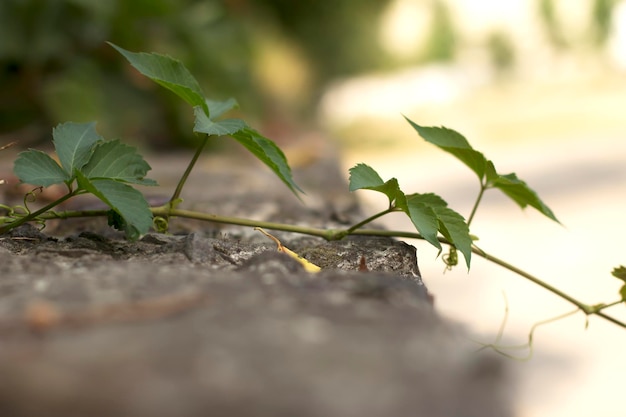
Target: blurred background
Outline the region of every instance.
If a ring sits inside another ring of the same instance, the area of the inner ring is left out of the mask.
[[[98,132],[109,138],[118,137],[155,150],[192,145],[192,115],[186,104],[155,84],[139,76],[104,41],[110,41],[132,51],[155,51],[179,58],[199,80],[206,94],[212,99],[237,98],[244,119],[283,146],[300,140],[301,149],[315,148],[310,131],[320,132],[338,144],[345,170],[359,161],[371,165],[386,179],[397,176],[405,192],[436,192],[467,217],[479,187],[474,177],[455,160],[425,144],[402,118],[402,113],[421,125],[444,125],[465,134],[472,145],[494,161],[499,173],[515,172],[534,188],[565,226],[556,225],[531,210],[522,211],[496,193],[487,194],[471,228],[482,247],[590,304],[617,300],[620,282],[609,275],[612,268],[626,262],[626,61],[626,1],[610,0],[333,0],[218,0],[1,0],[0,5],[0,146],[18,139],[21,148],[49,143],[51,128],[59,122],[98,120]],[[513,364],[519,378],[518,417],[623,416],[622,391],[626,330],[592,317],[587,330],[581,314],[539,329],[536,335],[533,361]],[[422,242],[411,241],[418,249],[420,268],[441,312],[468,327],[479,341],[492,342],[504,315],[506,293],[510,314],[503,343],[525,343],[531,324],[572,310],[568,304],[503,270],[475,258],[470,275],[461,267],[446,273],[436,251]],[[364,191],[359,194],[368,210],[383,209],[385,201]],[[387,227],[411,230],[411,224],[400,215],[383,220]],[[609,312],[626,321],[623,304]]]

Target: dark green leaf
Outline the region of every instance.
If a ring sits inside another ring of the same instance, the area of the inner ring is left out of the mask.
[[[437,222],[437,230],[457,248],[464,256],[468,269],[471,262],[471,248],[472,240],[469,232],[469,228],[464,218],[457,212],[447,207],[447,203],[440,197],[430,192],[425,194],[415,194],[407,195],[407,202],[409,206],[422,204],[432,209],[435,214]],[[440,246],[434,245],[440,248]]]
[[[425,140],[437,146],[441,149],[453,155],[476,173],[482,184],[486,184],[487,188],[497,188],[523,208],[531,206],[552,220],[559,222],[549,207],[542,202],[534,191],[527,186],[525,182],[517,178],[515,174],[502,175],[498,174],[492,161],[486,159],[483,154],[473,149],[465,137],[453,130],[442,127],[423,127],[404,117]]]
[[[200,107],[194,107],[195,119],[194,132],[203,133],[210,135],[221,136],[232,135],[242,130],[248,126],[243,120],[237,119],[229,119],[214,121],[208,117],[205,114]]]
[[[168,56],[152,53],[134,53],[126,50],[109,42],[109,44],[121,54],[141,73],[154,81],[160,85],[172,91],[192,106],[200,106],[203,110],[206,116],[210,116],[209,109],[204,97],[204,95],[197,81],[184,65],[180,61]]]
[[[59,125],[53,129],[53,140],[56,151],[62,166],[68,175],[73,178],[74,169],[80,169],[86,164],[90,157],[91,151],[95,143],[103,138],[95,131],[95,122],[81,124],[77,123],[68,122]]]
[[[143,178],[151,168],[149,164],[137,153],[136,148],[124,144],[117,140],[102,142],[95,146],[89,162],[81,170],[86,177],[92,179],[103,178],[145,185],[156,185],[155,181]]]
[[[266,138],[251,128],[247,127],[231,135],[231,136],[245,147],[261,161],[269,167],[289,188],[295,195],[299,197],[297,193],[302,191],[298,185],[293,180],[290,168],[288,164],[285,156],[279,147],[272,141]]]
[[[435,209],[439,222],[439,230],[444,237],[454,244],[454,245],[464,256],[468,270],[470,268],[471,258],[471,250],[472,240],[469,232],[469,228],[464,218],[457,212],[447,207]]]
[[[406,199],[404,198],[404,194],[400,189],[397,179],[393,178],[384,183],[382,179],[376,171],[368,165],[360,163],[349,170],[350,174],[349,185],[349,191],[354,191],[360,189],[365,189],[377,191],[383,193],[388,197],[390,206],[396,200],[396,206],[406,211]]]
[[[405,117],[405,118],[419,134],[423,138],[428,142],[451,154],[461,161],[473,171],[474,171],[481,181],[484,179],[486,170],[487,160],[483,154],[473,149],[465,137],[453,130],[443,127],[424,127],[417,124]]]
[[[126,225],[126,236],[132,239],[136,239],[139,235],[147,232],[152,224],[152,215],[147,202],[141,193],[127,184],[109,179],[92,179],[88,178],[79,171],[77,171],[77,179],[80,187],[96,196],[110,207],[122,217]]]
[[[496,188],[500,190],[518,204],[522,208],[530,206],[536,209],[549,218],[559,223],[560,223],[551,210],[538,196],[525,182],[517,178],[516,174],[512,173],[507,175],[498,175],[496,179],[491,182],[491,187]]]
[[[622,301],[626,302],[626,285],[623,285],[620,289],[619,293],[621,297]]]
[[[624,266],[618,266],[620,267],[615,267],[611,273],[613,276],[626,282],[626,267]]]
[[[433,208],[427,205],[409,197],[407,200],[407,208],[406,213],[418,231],[424,238],[427,241],[441,251],[442,249],[441,245],[437,238],[438,226],[438,218]]]
[[[61,167],[58,163],[47,154],[41,151],[31,149],[20,153],[14,163],[14,173],[22,182],[38,186],[48,186],[54,184],[70,181],[70,176]]]
[[[495,167],[492,161],[488,160],[485,167],[485,172],[487,183],[487,184],[491,183],[496,180],[499,176],[496,171]]]

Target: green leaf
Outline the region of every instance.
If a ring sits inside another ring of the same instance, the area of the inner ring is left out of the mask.
[[[124,144],[117,140],[100,143],[96,145],[87,164],[81,170],[85,177],[92,179],[102,178],[145,185],[156,185],[155,181],[143,178],[151,168],[149,164],[137,153],[136,148]]]
[[[81,171],[76,171],[78,183],[80,187],[96,196],[110,207],[122,217],[126,225],[126,236],[131,239],[135,239],[148,231],[152,224],[152,215],[148,203],[140,192],[129,185],[121,182],[109,179],[93,179],[87,178]]]
[[[41,151],[31,149],[20,153],[14,163],[14,174],[24,183],[45,187],[54,184],[66,182],[70,181],[70,175],[64,171],[58,163],[47,154]]]
[[[518,178],[515,173],[512,173],[507,175],[498,175],[496,179],[491,182],[490,186],[500,190],[518,204],[522,209],[528,206],[531,206],[549,218],[558,223],[560,223],[551,210],[526,183]]]
[[[397,179],[393,178],[385,182],[375,170],[368,165],[360,163],[350,169],[349,190],[354,191],[360,189],[367,189],[381,192],[387,196],[390,204],[406,213],[422,237],[441,252],[442,248],[438,238],[438,231],[453,244],[464,255],[468,269],[471,261],[471,247],[472,241],[467,223],[461,215],[447,207],[447,203],[440,197],[434,194],[417,194],[405,195],[400,189]]]
[[[488,184],[489,184],[496,180],[499,176],[496,171],[495,167],[492,161],[488,160],[485,167],[485,172],[487,183]]]
[[[349,182],[349,191],[355,191],[355,190],[379,186],[384,184],[384,181],[374,169],[367,165],[362,163],[359,163],[349,170],[350,175]]]
[[[206,100],[209,110],[211,120],[215,120],[224,114],[230,111],[239,107],[238,102],[234,98],[230,98],[223,101],[218,101],[207,99]]]
[[[407,200],[407,208],[405,211],[416,228],[426,241],[437,248],[441,252],[442,248],[437,236],[439,225],[437,215],[432,207],[409,197]]]
[[[464,256],[468,270],[471,262],[471,249],[472,239],[469,232],[469,228],[463,216],[448,207],[446,202],[440,197],[430,192],[425,194],[412,194],[406,196],[409,207],[421,204],[432,209],[436,215],[437,223],[437,230],[459,250]],[[440,246],[434,245],[440,248]]]
[[[613,276],[626,282],[626,267],[624,266],[618,266],[620,267],[615,267],[611,273]]]
[[[56,151],[62,166],[68,175],[73,178],[74,169],[80,169],[88,162],[93,145],[103,138],[95,130],[95,122],[81,124],[77,123],[68,122],[59,125],[53,129],[53,140]]]
[[[405,117],[405,118],[419,134],[423,138],[428,142],[451,154],[461,161],[473,171],[474,171],[481,181],[484,179],[488,162],[483,154],[473,149],[465,137],[453,130],[443,127],[424,127],[417,124]]]
[[[205,114],[201,108],[198,106],[194,108],[195,118],[194,132],[203,133],[211,136],[212,135],[219,136],[232,135],[248,127],[244,121],[239,119],[229,119],[214,121]]]
[[[366,164],[360,163],[349,170],[350,174],[349,185],[349,191],[354,191],[360,189],[367,189],[380,192],[388,196],[390,206],[396,200],[396,206],[406,211],[406,200],[404,194],[400,189],[397,179],[393,178],[385,182],[382,179],[376,171]]]
[[[486,159],[483,154],[473,149],[465,137],[453,130],[442,127],[424,127],[417,124],[405,117],[405,118],[426,141],[453,155],[478,175],[482,187],[485,183],[487,188],[497,188],[523,208],[531,206],[552,220],[560,223],[548,206],[543,203],[536,193],[514,174],[502,175],[498,174],[492,161]]]
[[[280,148],[272,141],[266,138],[251,128],[247,127],[231,135],[236,140],[249,150],[255,156],[272,170],[289,188],[299,199],[298,192],[303,192],[297,184],[293,180],[290,168],[288,164],[285,156]]]
[[[469,228],[463,216],[462,216],[457,212],[447,207],[443,208],[435,209],[439,222],[439,231],[444,237],[454,244],[454,245],[464,256],[467,268],[470,269],[471,257],[471,251],[472,239],[469,232]]]
[[[164,87],[175,93],[193,107],[200,106],[208,117],[210,115],[208,106],[205,100],[204,95],[197,81],[189,71],[180,61],[168,56],[152,53],[134,53],[126,50],[109,42],[109,44],[121,54],[142,74]]]

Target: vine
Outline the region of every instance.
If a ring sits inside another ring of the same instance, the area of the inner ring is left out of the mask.
[[[500,266],[530,281],[573,305],[576,309],[563,315],[537,323],[531,328],[527,345],[532,356],[532,341],[535,329],[539,326],[579,312],[600,317],[623,328],[625,323],[607,314],[604,310],[626,301],[626,266],[616,267],[611,274],[624,282],[617,301],[590,305],[574,298],[546,282],[484,251],[474,243],[477,238],[470,234],[470,227],[485,192],[492,189],[501,192],[522,208],[531,207],[553,221],[560,223],[551,210],[528,185],[514,173],[498,174],[494,163],[472,147],[462,134],[444,127],[424,127],[405,117],[407,121],[423,139],[460,160],[476,175],[480,185],[477,197],[467,220],[449,206],[446,201],[434,193],[404,193],[395,177],[385,181],[371,166],[360,163],[350,169],[349,191],[368,190],[379,192],[387,197],[388,207],[342,230],[324,229],[224,216],[179,208],[182,188],[210,139],[229,137],[237,141],[274,172],[298,199],[302,191],[293,179],[285,155],[275,143],[247,125],[243,120],[223,117],[238,106],[236,100],[215,101],[206,98],[197,81],[180,61],[157,53],[134,53],[110,44],[142,74],[176,94],[192,106],[195,118],[193,131],[203,136],[192,158],[178,182],[171,198],[163,206],[151,207],[141,193],[132,186],[137,184],[155,186],[156,182],[146,177],[151,167],[135,149],[116,140],[106,141],[95,131],[95,123],[62,123],[51,132],[58,162],[44,152],[32,149],[20,153],[14,163],[14,172],[21,182],[36,186],[24,198],[23,205],[11,206],[0,204],[0,235],[27,222],[36,222],[44,226],[47,220],[95,216],[107,216],[110,225],[125,232],[128,239],[135,240],[152,228],[159,232],[167,232],[170,218],[178,217],[317,236],[329,240],[338,240],[350,235],[382,236],[425,240],[442,252],[442,244],[450,248],[442,257],[446,271],[458,265],[460,252],[469,271],[473,254]],[[373,221],[392,212],[404,212],[409,218],[417,231],[381,230],[364,228]],[[92,193],[108,206],[106,210],[53,211],[54,207],[71,198],[86,193]],[[39,190],[54,184],[65,184],[67,193],[34,212],[29,207]],[[520,346],[499,346],[508,314],[508,304],[502,326],[494,343],[482,345],[502,353]]]

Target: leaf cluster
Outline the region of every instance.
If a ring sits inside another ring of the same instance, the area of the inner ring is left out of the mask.
[[[515,173],[505,174],[497,173],[494,163],[472,147],[464,136],[453,130],[443,127],[427,127],[421,126],[405,117],[409,123],[426,141],[435,145],[440,149],[454,156],[462,162],[477,175],[481,185],[481,191],[489,189],[498,189],[523,209],[529,206],[534,208],[553,221],[559,222],[553,212],[523,180],[519,179]]]
[[[349,190],[354,191],[360,189],[366,189],[380,192],[386,195],[389,201],[389,211],[401,211],[407,215],[423,238],[441,251],[442,247],[437,237],[439,232],[463,254],[466,260],[467,267],[469,268],[471,259],[471,239],[468,226],[462,216],[448,207],[447,203],[437,195],[432,193],[418,194],[420,193],[405,194],[400,188],[396,177],[385,182],[374,169],[364,164],[358,164],[350,170]]]
[[[290,168],[283,152],[275,143],[247,125],[242,119],[220,119],[224,114],[238,107],[237,102],[231,98],[224,101],[214,101],[206,98],[198,82],[182,63],[178,60],[168,56],[155,53],[133,53],[111,43],[109,44],[123,55],[135,69],[158,84],[173,92],[193,107],[195,117],[194,132],[204,134],[208,136],[230,136],[240,143],[273,171],[288,187],[295,194],[302,191],[295,183],[292,177]]]
[[[143,195],[129,184],[158,185],[155,181],[145,178],[151,167],[133,147],[123,144],[120,140],[106,141],[95,131],[95,122],[82,124],[69,122],[57,126],[53,131],[53,141],[59,162],[44,152],[32,149],[19,153],[14,165],[14,172],[22,182],[43,187],[64,183],[68,189],[68,197],[88,192],[96,196],[110,207],[120,220],[114,224],[126,232],[127,236],[133,239],[148,231],[151,225],[151,214],[149,206]]]

